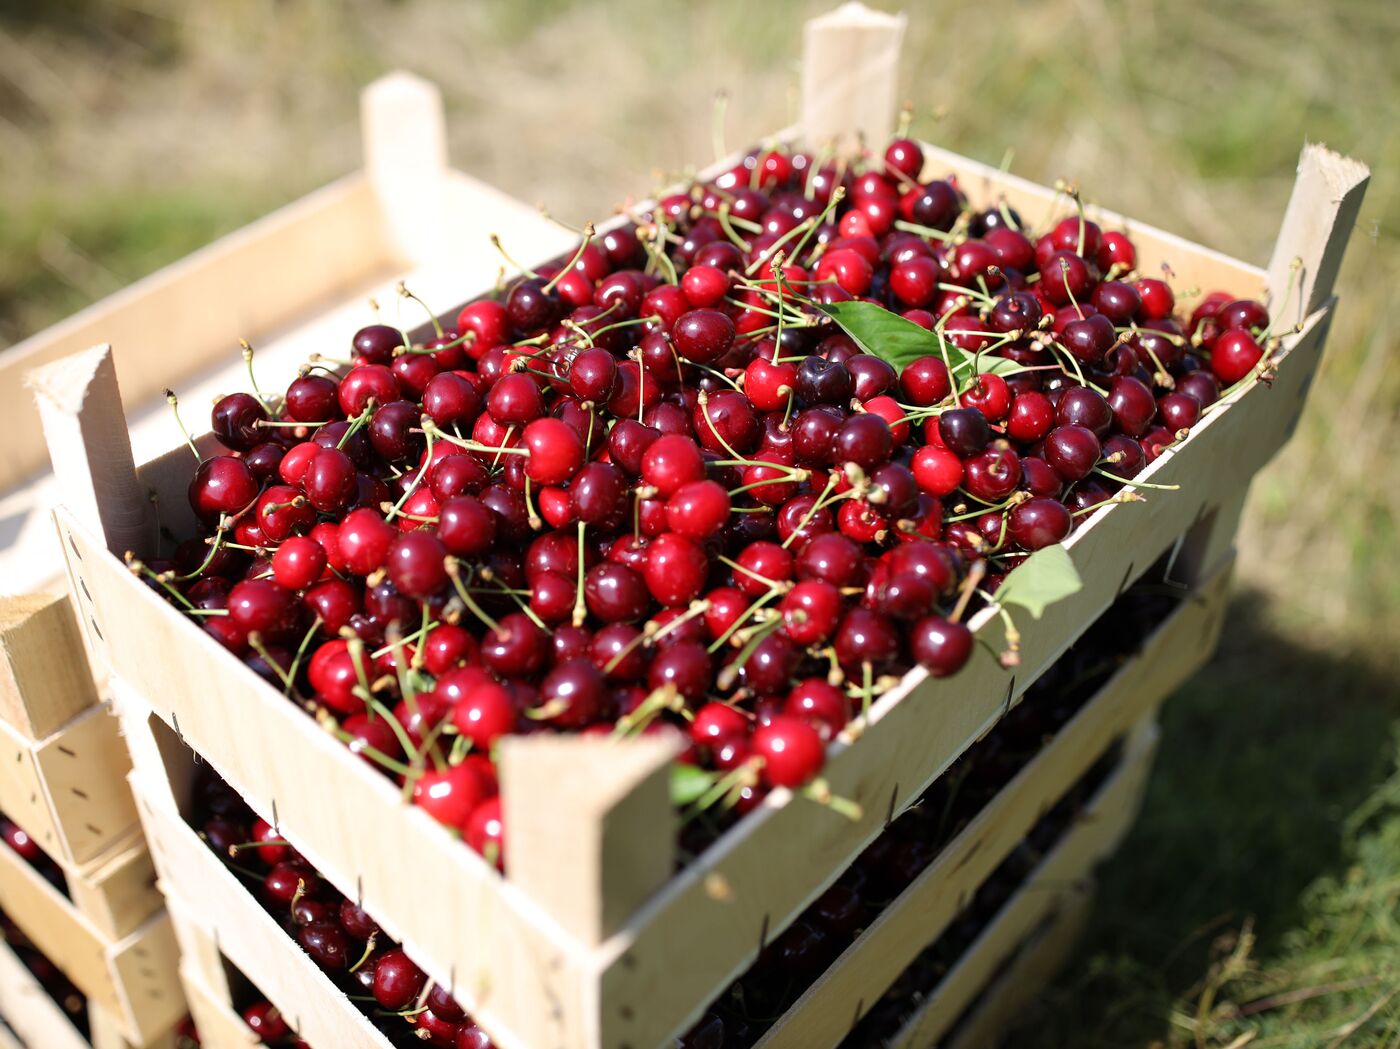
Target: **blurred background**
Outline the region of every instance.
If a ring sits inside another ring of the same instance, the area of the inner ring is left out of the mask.
[[[1164,744],[1140,826],[1109,868],[1083,948],[1016,1037],[1017,1046],[1400,1047],[1400,472],[1394,464],[1400,441],[1400,192],[1400,5],[1392,2],[1015,0],[997,5],[912,4],[901,78],[920,136],[1042,182],[1073,178],[1089,199],[1255,263],[1266,263],[1305,137],[1369,162],[1375,173],[1338,287],[1341,300],[1322,372],[1293,444],[1255,484],[1244,528],[1237,593],[1219,657],[1167,707]],[[793,119],[802,19],[832,7],[830,0],[708,0],[682,5],[622,0],[379,0],[0,0],[0,349],[359,164],[357,89],[388,69],[410,68],[446,91],[453,164],[574,222],[607,216],[618,202],[710,158],[713,94],[729,91],[728,144],[734,149]]]

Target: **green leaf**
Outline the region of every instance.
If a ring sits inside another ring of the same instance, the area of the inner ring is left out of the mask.
[[[974,358],[935,333],[884,308],[873,303],[850,301],[817,306],[829,316],[867,353],[885,360],[899,371],[913,361],[923,356],[945,357],[956,376],[971,374]],[[1025,370],[1023,366],[1007,358],[988,355],[978,359],[978,371],[1002,375],[1013,374]]]
[[[1057,544],[1035,552],[1008,574],[994,596],[1003,605],[1015,604],[1027,609],[1034,618],[1039,619],[1047,607],[1078,592],[1083,584],[1071,557],[1062,545]]]
[[[672,765],[670,779],[670,792],[672,804],[676,807],[681,808],[691,805],[705,795],[716,782],[717,774],[689,764],[676,763]]]

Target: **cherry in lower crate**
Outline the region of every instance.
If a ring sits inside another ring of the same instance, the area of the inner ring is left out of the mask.
[[[955,180],[927,176],[921,147],[906,139],[848,164],[779,149],[750,152],[739,165],[523,276],[418,342],[382,323],[349,334],[350,362],[311,361],[281,396],[232,393],[215,404],[211,424],[228,452],[200,462],[188,493],[201,527],[170,558],[132,565],[259,674],[316,713],[353,751],[410,788],[408,795],[502,867],[509,855],[490,759],[501,736],[555,731],[621,735],[676,729],[689,739],[681,759],[714,787],[698,795],[743,813],[774,787],[801,788],[820,776],[829,740],[917,663],[941,678],[957,673],[974,651],[966,619],[1028,554],[1066,539],[1080,518],[1107,502],[1140,500],[1138,476],[1231,389],[1266,375],[1275,340],[1262,305],[1215,292],[1185,312],[1167,281],[1139,270],[1131,238],[1090,221],[1071,194],[1072,213],[1037,231],[1000,200],[971,201]],[[732,710],[721,733],[691,727],[707,703]],[[926,328],[923,352],[892,353],[892,325],[905,345]],[[817,684],[839,690],[837,700],[809,708]],[[777,734],[799,746],[775,751]]]
[[[64,895],[68,895],[67,880],[61,866],[44,852],[29,834],[12,821],[0,814],[0,838],[8,848],[24,860]]]
[[[425,974],[360,906],[342,896],[263,820],[256,818],[235,792],[205,768],[196,791],[194,824],[207,844],[249,884],[267,911],[280,921],[288,935],[374,1021],[394,1044],[410,1047],[436,1046],[442,1049],[493,1049],[493,1042],[444,989],[430,982]],[[303,1046],[275,1006],[258,999],[242,1008],[243,1020],[270,1046]]]

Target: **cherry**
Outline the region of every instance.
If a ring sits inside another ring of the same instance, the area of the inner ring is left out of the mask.
[[[838,661],[848,674],[859,676],[863,665],[868,664],[877,672],[895,659],[899,651],[899,637],[886,618],[865,608],[854,608],[847,612],[839,625],[833,642]]]
[[[646,584],[639,573],[620,564],[606,563],[593,567],[585,576],[585,597],[588,610],[605,623],[634,622],[644,617],[648,607],[648,592]]]
[[[900,376],[900,387],[906,400],[915,405],[925,407],[940,403],[952,393],[952,386],[947,367],[940,358],[932,356],[918,357],[906,366]]]
[[[292,537],[283,542],[274,554],[272,562],[274,577],[279,584],[289,590],[305,590],[317,581],[325,570],[328,560],[324,548],[314,539],[302,537]]]
[[[682,697],[692,703],[697,703],[705,697],[714,682],[711,658],[704,645],[691,641],[683,641],[666,647],[657,653],[648,670],[648,687],[654,690],[669,684],[675,687]]]
[[[695,540],[703,540],[717,533],[730,517],[730,498],[724,488],[713,480],[691,481],[675,491],[667,502],[666,510],[668,522],[672,530]]]
[[[1223,332],[1216,341],[1210,355],[1210,369],[1223,386],[1229,386],[1241,381],[1252,372],[1263,356],[1263,350],[1255,339],[1248,331],[1241,328],[1235,328]]]
[[[820,678],[810,678],[799,683],[790,691],[784,705],[784,714],[801,718],[816,728],[824,742],[828,742],[838,734],[851,719],[851,704],[843,691]]]
[[[477,805],[484,799],[486,791],[473,767],[463,764],[442,770],[424,769],[413,782],[412,801],[443,825],[455,828],[461,828]]]
[[[1010,437],[1019,442],[1030,444],[1042,439],[1054,425],[1056,417],[1056,409],[1045,395],[1038,391],[1028,391],[1016,395],[1012,401],[1006,423],[1006,432]]]
[[[762,777],[771,786],[795,788],[803,785],[819,773],[824,763],[824,747],[820,734],[806,721],[798,717],[780,715],[755,730],[752,741],[755,755],[762,759]]]
[[[850,372],[843,363],[809,355],[799,364],[796,378],[795,389],[800,400],[807,405],[825,404],[843,405],[850,400],[854,391],[854,380]]]
[[[1189,393],[1174,392],[1165,395],[1157,401],[1158,414],[1162,423],[1169,431],[1176,433],[1194,426],[1201,419],[1201,403]]]
[[[998,442],[965,462],[963,485],[969,494],[989,505],[999,503],[1013,492],[1021,482],[1021,471],[1019,459],[1005,442]]]
[[[1101,451],[1098,439],[1092,431],[1080,425],[1062,425],[1051,431],[1045,439],[1045,457],[1048,464],[1064,481],[1073,482],[1088,476],[1099,460]]]
[[[1038,550],[1062,541],[1070,532],[1073,522],[1068,510],[1057,499],[1037,497],[1013,507],[1008,519],[1008,533],[1014,542],[1028,551]]]
[[[427,982],[426,974],[400,949],[393,948],[378,956],[375,965],[373,992],[376,1002],[384,1009],[395,1012],[406,1010],[417,1000]]]
[[[678,435],[667,434],[654,439],[645,450],[640,459],[640,473],[643,480],[658,490],[662,496],[670,496],[676,493],[682,486],[703,480],[705,476],[704,460],[699,446],[692,439]]]
[[[267,410],[261,402],[250,394],[237,393],[224,396],[215,403],[211,415],[211,428],[216,438],[226,447],[235,451],[248,452],[265,440],[265,431],[260,425],[268,419]]]
[[[1101,438],[1107,434],[1114,421],[1114,413],[1109,401],[1096,391],[1087,387],[1073,386],[1063,391],[1056,407],[1056,421],[1059,426],[1075,425],[1088,429]]]
[[[888,423],[879,415],[867,412],[852,415],[847,418],[837,433],[834,450],[838,462],[852,462],[869,471],[889,460],[893,450],[894,440]]]
[[[530,676],[542,666],[547,654],[547,639],[534,622],[522,613],[510,613],[499,620],[499,629],[489,630],[481,645],[482,664],[504,678],[522,678]]]
[[[911,634],[911,645],[914,658],[934,677],[948,677],[961,669],[971,655],[973,640],[971,632],[964,624],[945,619],[941,616],[931,615],[916,623]]]
[[[555,666],[540,683],[540,711],[549,713],[549,720],[559,727],[578,729],[596,720],[604,710],[607,700],[607,690],[602,673],[587,659],[572,659]]]
[[[683,533],[669,532],[654,539],[648,547],[644,576],[646,587],[657,601],[668,607],[681,607],[696,599],[703,590],[709,571],[709,562],[703,550],[694,540]],[[639,617],[619,617],[633,619]]]
[[[981,452],[991,439],[986,417],[975,406],[946,410],[937,417],[937,430],[944,446],[965,460]]]
[[[725,354],[733,344],[735,336],[735,325],[726,314],[714,309],[696,309],[682,315],[675,323],[671,332],[672,340],[677,350],[683,358],[703,364],[713,362]]]
[[[1156,403],[1148,386],[1132,376],[1119,376],[1114,379],[1109,391],[1108,404],[1112,412],[1112,421],[1118,430],[1130,436],[1142,436],[1151,425],[1156,411]]]
[[[291,1029],[276,1007],[267,1002],[258,1002],[244,1009],[241,1014],[243,1021],[261,1042],[272,1043],[291,1036]]]
[[[585,458],[583,439],[571,426],[557,419],[543,418],[532,421],[525,428],[522,441],[529,452],[525,469],[528,478],[538,484],[551,485],[562,484],[574,476],[583,465]]]
[[[338,392],[338,397],[341,410],[348,417],[358,416],[372,404],[383,404],[400,399],[400,386],[398,380],[390,369],[381,365],[371,364],[354,367],[341,381]]]
[[[191,506],[199,517],[208,523],[215,522],[222,514],[235,515],[251,504],[258,497],[260,485],[245,461],[229,456],[215,456],[201,462],[190,482],[188,495]]]
[[[964,473],[963,463],[955,452],[933,445],[925,445],[915,452],[912,463],[913,476],[921,490],[937,497],[949,495],[961,485]]]
[[[1162,320],[1171,317],[1175,309],[1175,298],[1170,286],[1160,279],[1152,278],[1144,278],[1135,282],[1134,286],[1142,299],[1141,314],[1145,320]]]
[[[386,563],[390,578],[397,590],[408,596],[422,600],[433,596],[445,588],[449,579],[446,566],[447,548],[435,534],[425,531],[402,533],[389,547]]]
[[[236,584],[229,592],[227,606],[230,622],[246,635],[256,633],[272,642],[288,636],[295,629],[297,602],[293,592],[269,579],[246,579]]]

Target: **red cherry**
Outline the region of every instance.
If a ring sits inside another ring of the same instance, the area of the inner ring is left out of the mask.
[[[800,787],[818,774],[824,763],[824,746],[820,735],[814,727],[800,718],[781,714],[755,730],[752,741],[754,753],[763,759],[762,774],[764,781],[770,785],[793,788]]]

